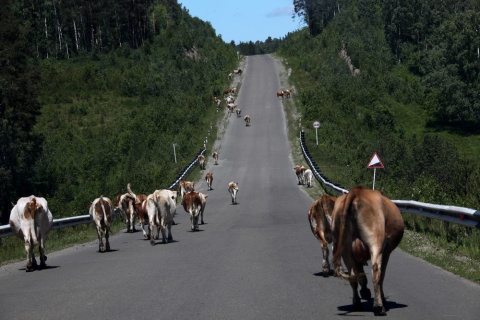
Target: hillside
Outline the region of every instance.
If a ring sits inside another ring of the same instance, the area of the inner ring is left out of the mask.
[[[12,68],[3,68],[0,72],[0,84],[11,83],[11,88],[2,87],[1,115],[4,122],[12,125],[2,127],[1,146],[9,156],[0,159],[0,190],[2,194],[2,223],[7,222],[11,204],[21,196],[32,194],[46,197],[56,218],[86,214],[90,202],[101,194],[112,198],[124,192],[128,182],[138,192],[168,187],[203,147],[209,129],[215,135],[217,114],[211,99],[212,95],[221,93],[228,84],[228,75],[238,64],[236,50],[218,38],[210,24],[193,17],[175,1],[157,1],[131,4],[138,7],[107,6],[105,1],[96,2],[95,15],[91,16],[85,3],[71,3],[76,12],[64,2],[36,2],[33,8],[22,2],[9,0],[1,17],[5,27],[0,32],[2,42],[8,50],[0,52],[2,65],[9,63]],[[105,17],[115,17],[119,19],[134,19],[114,34]],[[34,27],[39,15],[47,15],[47,42],[38,42],[44,34]],[[88,19],[97,25],[93,39],[88,29],[81,29],[78,19]],[[172,145],[176,143],[176,164]],[[71,27],[75,24],[78,29],[73,34]],[[49,28],[57,23],[62,29]],[[143,28],[132,27],[132,21]]]

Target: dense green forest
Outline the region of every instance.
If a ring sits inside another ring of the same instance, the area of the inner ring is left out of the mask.
[[[211,99],[212,94],[219,94],[228,84],[228,73],[238,66],[236,49],[217,36],[210,23],[194,18],[174,0],[114,1],[85,1],[73,0],[35,1],[1,0],[0,23],[0,119],[0,186],[2,223],[6,223],[13,203],[20,197],[32,194],[46,197],[56,218],[86,214],[90,201],[101,195],[112,197],[125,191],[127,183],[131,182],[134,190],[140,192],[168,187],[203,147],[208,130],[215,131],[217,114]],[[173,143],[177,144],[176,150],[177,164],[174,160]]]
[[[304,30],[288,35],[281,44],[279,54],[287,59],[297,86],[304,128],[320,167],[331,179],[347,188],[360,184],[371,186],[373,173],[365,166],[375,151],[386,167],[377,171],[377,187],[393,198],[417,200],[426,202],[480,208],[480,169],[478,141],[480,122],[480,3],[476,1],[436,1],[432,0],[398,1],[359,0],[355,1],[312,0],[294,1],[296,14],[304,19],[307,26]],[[315,137],[311,123],[318,119],[322,125],[319,131],[321,142],[315,149]]]

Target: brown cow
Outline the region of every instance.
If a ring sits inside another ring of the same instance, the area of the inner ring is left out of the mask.
[[[184,209],[189,215],[191,223],[191,231],[199,231],[198,222],[199,216],[203,213],[204,205],[204,199],[200,196],[198,192],[192,191],[187,193],[186,193],[182,200],[182,205]]]
[[[205,156],[201,154],[197,157],[200,167],[202,170],[205,169]]]
[[[277,91],[276,96],[277,94],[277,98],[282,98],[283,100],[284,96],[284,91]]]
[[[311,205],[308,212],[309,223],[313,234],[320,243],[322,250],[323,257],[322,266],[322,273],[324,277],[329,277],[331,270],[329,260],[329,251],[328,244],[332,242],[332,232],[331,228],[332,218],[332,213],[334,208],[335,202],[337,198],[329,195],[324,194]]]
[[[205,177],[205,179],[207,183],[208,190],[213,190],[212,187],[213,178],[213,174],[210,172],[208,172]]]
[[[216,151],[214,152],[213,152],[212,156],[214,160],[214,164],[217,165],[218,165],[218,152]]]
[[[184,197],[185,194],[191,191],[194,191],[195,187],[195,182],[194,182],[182,180],[179,183],[180,193],[181,197]]]
[[[363,310],[357,290],[360,283],[361,287],[360,294],[364,299],[370,299],[371,295],[370,291],[367,287],[367,280],[363,268],[368,260],[372,260],[372,280],[374,288],[374,315],[386,315],[385,306],[386,302],[383,290],[383,282],[390,255],[400,242],[404,232],[404,224],[402,216],[397,206],[379,191],[365,189],[361,187],[355,187],[347,194],[337,198],[332,216],[333,221],[332,228],[334,239],[333,265],[337,274],[350,281],[353,292],[353,310]],[[347,275],[341,268],[342,257],[347,269]]]
[[[110,247],[109,238],[110,228],[112,221],[113,210],[113,206],[110,199],[106,197],[101,196],[93,201],[89,209],[89,214],[96,227],[99,243],[99,247],[98,251],[101,252],[110,251]],[[103,242],[103,235],[105,238],[105,245]]]
[[[136,195],[131,189],[131,187],[130,182],[127,186],[127,190],[129,194],[135,198],[136,200],[133,206],[135,213],[139,220],[139,223],[142,229],[143,235],[146,238],[148,238],[147,234],[145,230],[145,226],[149,224],[148,215],[146,205],[147,194],[142,194]]]

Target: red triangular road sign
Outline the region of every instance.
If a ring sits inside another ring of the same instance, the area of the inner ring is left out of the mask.
[[[374,153],[374,154],[367,166],[367,168],[384,168],[384,166],[377,154],[378,153]]]

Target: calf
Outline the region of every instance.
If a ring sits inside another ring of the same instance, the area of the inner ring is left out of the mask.
[[[214,164],[217,165],[218,165],[218,156],[219,156],[217,151],[213,152],[212,156],[214,160]]]
[[[244,118],[244,120],[246,124],[246,126],[250,126],[250,123],[251,119],[249,115],[246,115]]]
[[[234,181],[233,181],[228,184],[228,190],[231,196],[231,200],[233,205],[237,204],[237,200],[236,199],[238,191],[238,183]]]
[[[205,169],[205,156],[202,154],[201,154],[197,157],[200,167],[202,170]]]
[[[48,206],[47,202],[44,198],[33,196],[20,198],[12,209],[9,219],[9,224],[11,229],[15,235],[24,241],[27,254],[26,271],[29,272],[37,268],[37,263],[34,254],[34,247],[38,245],[39,247],[40,261],[40,269],[46,268],[46,263],[47,257],[45,254],[45,243],[47,235],[53,224],[53,218]]]
[[[189,215],[191,222],[191,231],[199,231],[198,222],[199,215],[203,215],[204,203],[199,193],[194,191],[192,191],[185,194],[185,196],[182,200],[182,205],[184,209]]]
[[[323,258],[322,266],[323,270],[322,274],[324,277],[328,277],[331,271],[329,260],[329,252],[328,243],[332,243],[332,232],[331,228],[332,220],[332,213],[334,208],[336,197],[325,195],[315,201],[310,207],[308,213],[309,224],[312,232],[319,242],[322,250]]]
[[[391,253],[398,245],[403,237],[404,229],[404,224],[402,216],[397,206],[379,191],[365,189],[361,187],[354,187],[348,194],[339,196],[336,201],[332,215],[333,247],[333,265],[338,275],[349,281],[353,291],[353,307],[355,311],[362,310],[362,305],[357,291],[359,283],[361,287],[360,294],[362,298],[368,300],[372,297],[370,291],[367,287],[367,279],[363,267],[370,259],[372,266],[372,280],[374,288],[374,300],[373,307],[374,315],[386,315],[385,306],[386,302],[383,290],[383,284],[387,266]],[[341,262],[342,258],[347,270],[347,274],[343,271]]]
[[[205,177],[205,179],[207,183],[208,190],[213,190],[212,187],[213,178],[213,174],[210,172],[208,172]]]
[[[284,90],[283,90],[285,97],[286,98],[290,98],[291,96],[292,91],[293,93],[293,89],[286,89]]]
[[[93,201],[89,209],[89,214],[91,219],[95,224],[97,232],[99,244],[99,248],[98,251],[101,252],[110,251],[110,247],[109,238],[110,228],[112,221],[113,210],[113,206],[110,199],[106,197],[101,196]],[[103,242],[103,235],[105,238],[105,245]]]
[[[236,111],[237,118],[240,117],[241,117],[241,109],[239,108],[237,108]]]
[[[151,246],[155,245],[155,238],[158,239],[161,230],[163,243],[171,242],[173,239],[171,232],[171,228],[176,212],[176,204],[177,192],[165,189],[161,190],[157,190],[153,193],[147,196],[146,205],[149,221],[150,242]],[[155,226],[157,230],[156,236],[154,236],[154,230]]]
[[[283,101],[284,96],[284,92],[282,91],[277,91],[276,96],[277,94],[277,98],[282,98]]]

